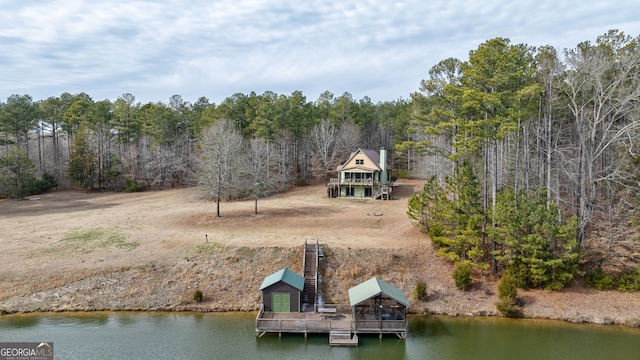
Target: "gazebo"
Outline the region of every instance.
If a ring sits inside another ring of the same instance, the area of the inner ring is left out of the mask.
[[[393,333],[402,338],[406,337],[407,326],[406,317],[406,309],[410,305],[405,295],[397,288],[380,279],[374,277],[348,290],[354,328],[359,333],[379,333],[381,337],[383,333]]]

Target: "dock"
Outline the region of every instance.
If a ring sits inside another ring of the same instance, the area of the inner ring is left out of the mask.
[[[329,343],[332,346],[358,346],[358,335],[351,332],[352,331],[337,330],[333,330],[330,332]]]
[[[402,339],[406,338],[407,331],[406,312],[407,300],[399,291],[383,281],[374,278],[350,290],[350,299],[352,290],[358,299],[355,303],[352,298],[352,304],[324,304],[318,296],[318,272],[319,260],[324,254],[319,244],[309,244],[305,241],[303,256],[303,268],[304,286],[300,277],[300,310],[294,312],[280,311],[266,311],[263,303],[256,319],[256,336],[261,337],[269,333],[277,333],[279,337],[284,333],[313,334],[329,334],[329,346],[358,346],[358,334],[378,334],[381,339],[384,333],[395,335]]]

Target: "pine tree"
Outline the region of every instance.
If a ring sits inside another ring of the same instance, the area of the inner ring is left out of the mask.
[[[27,195],[26,190],[26,185],[33,180],[33,173],[35,169],[34,165],[28,158],[25,151],[20,148],[14,148],[7,156],[0,158],[0,193],[10,198],[21,198]]]
[[[71,154],[67,171],[71,179],[75,185],[86,188],[91,189],[93,184],[93,178],[96,165],[96,156],[90,145],[89,133],[82,124],[77,130],[74,142],[71,148]]]
[[[496,254],[496,258],[501,268],[506,268],[514,278],[518,286],[524,288],[533,288],[543,287],[551,289],[558,289],[567,285],[578,271],[578,248],[575,236],[577,225],[577,218],[571,218],[567,221],[561,221],[558,216],[558,210],[556,206],[547,204],[545,193],[531,194],[521,192],[517,194],[509,190],[499,194],[493,222],[497,225],[489,230],[489,235],[499,245]]]

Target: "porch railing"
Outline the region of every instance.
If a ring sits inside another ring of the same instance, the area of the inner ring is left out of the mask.
[[[256,329],[260,331],[273,332],[328,332],[334,329],[344,329],[340,324],[345,322],[320,319],[262,319],[258,318],[256,322]]]
[[[340,179],[340,184],[344,184],[349,185],[349,184],[354,185],[373,185],[374,181],[371,179]]]
[[[384,321],[376,320],[358,320],[355,324],[355,331],[373,331],[377,332],[382,330],[383,331],[395,332],[400,331],[406,331],[407,327],[406,321],[402,320],[382,320]]]

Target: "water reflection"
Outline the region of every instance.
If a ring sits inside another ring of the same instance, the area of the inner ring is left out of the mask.
[[[444,318],[438,317],[412,316],[408,324],[408,328],[409,336],[416,337],[429,337],[431,338],[441,336],[449,336],[451,335],[445,323]]]
[[[12,328],[17,328],[17,329],[33,327],[38,325],[41,321],[41,317],[32,316],[31,314],[21,315],[23,314],[15,314],[17,315],[4,316],[4,321],[7,325],[7,327]]]
[[[640,352],[640,329],[611,326],[599,326],[548,321],[517,320],[497,318],[456,318],[425,316],[409,316],[408,336],[405,341],[389,335],[380,340],[377,335],[360,335],[360,345],[355,348],[335,348],[328,345],[328,334],[309,335],[305,340],[304,334],[268,334],[260,338],[255,337],[255,313],[154,313],[138,312],[104,313],[29,314],[0,316],[0,341],[54,341],[58,359],[214,359],[247,358],[274,359],[466,359],[610,359],[637,359]]]

